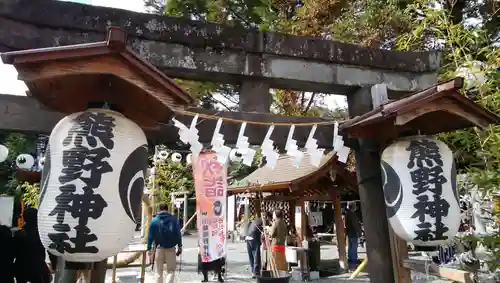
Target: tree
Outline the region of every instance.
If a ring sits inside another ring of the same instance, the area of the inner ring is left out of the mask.
[[[20,192],[19,188],[19,184],[15,176],[15,162],[18,155],[26,153],[31,153],[35,143],[36,137],[19,133],[10,133],[0,137],[0,143],[7,147],[9,150],[9,154],[7,160],[0,164],[0,194],[16,195],[16,192]]]
[[[500,115],[500,71],[498,67],[500,56],[500,49],[497,41],[493,40],[491,28],[485,23],[473,26],[467,25],[462,21],[458,21],[459,15],[456,8],[432,8],[427,1],[409,7],[409,10],[418,11],[422,16],[416,23],[416,28],[414,32],[402,35],[398,41],[398,47],[402,49],[422,48],[426,50],[430,46],[439,48],[443,54],[443,63],[439,74],[441,80],[449,79],[466,70],[472,73],[471,79],[466,80],[467,85],[462,94],[492,111]],[[492,125],[486,130],[475,128],[457,131],[438,136],[449,145],[455,153],[455,158],[459,172],[465,174],[469,181],[468,186],[462,186],[462,194],[468,194],[467,189],[480,190],[484,196],[500,195],[500,125]],[[491,248],[492,256],[488,266],[492,272],[498,271],[500,254],[500,235],[497,228],[496,233],[473,239]],[[478,76],[484,79],[479,83],[475,80]],[[430,41],[438,44],[429,45]]]
[[[162,160],[154,161],[156,173],[152,183],[148,182],[147,186],[152,190],[154,186],[155,196],[159,202],[166,202],[169,206],[172,205],[170,193],[177,192],[186,191],[193,195],[194,191],[194,181],[191,167],[183,163],[175,163],[169,158]]]

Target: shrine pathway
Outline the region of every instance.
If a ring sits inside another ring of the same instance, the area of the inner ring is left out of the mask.
[[[228,246],[227,269],[227,275],[226,282],[230,283],[237,282],[256,282],[252,279],[248,264],[246,248],[245,244],[241,242],[233,242],[229,241]],[[181,264],[181,271],[176,273],[176,282],[190,283],[201,282],[201,274],[197,274],[197,239],[195,235],[190,236],[185,236],[183,239],[184,250],[182,258],[177,261]],[[122,268],[117,270],[117,283],[139,283],[140,268]],[[328,278],[324,278],[311,282],[324,283],[330,282],[332,283],[349,282],[354,283],[369,282],[369,278],[366,273],[362,273],[359,278],[353,280],[349,280],[349,273]],[[331,259],[338,258],[337,250],[336,246],[321,246],[321,258],[326,260]],[[449,281],[438,280],[429,278],[422,274],[411,274],[416,279],[412,282],[419,283],[444,283]],[[150,266],[147,269],[145,283],[155,283],[154,276]],[[111,279],[112,271],[108,269],[106,283],[112,283]],[[364,248],[359,249],[361,259],[365,257]],[[140,243],[140,237],[138,234],[132,244]]]

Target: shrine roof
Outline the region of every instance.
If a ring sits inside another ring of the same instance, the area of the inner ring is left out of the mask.
[[[355,117],[342,123],[338,128],[343,132],[347,132],[349,137],[360,138],[369,138],[389,139],[398,137],[403,133],[417,133],[425,135],[429,135],[477,126],[484,129],[491,124],[496,124],[500,123],[500,117],[460,93],[464,83],[463,78],[455,78],[455,79],[436,85],[422,91],[414,93],[400,99],[386,103],[363,115]]]
[[[310,163],[310,157],[306,152],[301,162],[299,167],[296,167],[293,158],[287,155],[281,155],[278,160],[275,169],[264,167],[258,169],[229,188],[229,193],[234,194],[255,191],[267,192],[279,190],[288,190],[293,191],[295,187],[300,187],[301,182],[312,178],[318,179],[329,174],[330,169],[334,168],[339,176],[348,180],[349,185],[356,186],[352,181],[352,178],[356,179],[354,173],[348,172],[345,168],[345,164],[338,161],[334,151],[324,155],[319,167],[316,167]]]
[[[194,104],[195,99],[168,77],[148,62],[142,59],[132,49],[127,46],[127,33],[122,29],[115,27],[110,27],[105,41],[91,43],[45,48],[34,49],[2,53],[1,57],[4,63],[14,65],[19,74],[19,78],[25,82],[29,90],[28,95],[34,97],[50,109],[66,113],[71,113],[85,110],[88,103],[104,100],[112,104],[117,104],[124,108],[129,108],[128,112],[137,111],[133,108],[142,108],[142,115],[156,121],[163,120],[172,109]]]

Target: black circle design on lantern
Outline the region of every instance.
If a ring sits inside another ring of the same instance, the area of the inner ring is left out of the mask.
[[[148,149],[147,145],[142,145],[135,149],[126,159],[120,173],[119,180],[119,193],[122,205],[126,213],[133,222],[137,224],[140,217],[140,210],[144,187],[145,185],[145,178],[147,169],[148,157]]]
[[[457,185],[457,178],[456,165],[454,160],[452,160],[451,172],[451,176],[450,179],[453,192],[455,198],[458,204],[459,202],[460,204],[460,200]]]
[[[386,207],[387,217],[390,218],[396,215],[400,208],[402,203],[403,197],[403,190],[401,181],[395,170],[387,163],[381,159],[382,182],[385,201]]]
[[[48,144],[47,147],[44,159],[44,165],[42,169],[41,182],[41,190],[38,204],[40,207],[42,203],[47,189],[50,177],[51,165],[50,148]]]
[[[222,204],[219,200],[216,200],[213,204],[213,211],[215,216],[221,216],[223,211]]]

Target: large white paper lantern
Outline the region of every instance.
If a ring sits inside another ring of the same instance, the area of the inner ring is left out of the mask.
[[[42,189],[40,199],[38,218],[39,233],[43,245],[53,254],[59,256],[70,262],[97,262],[117,254],[124,249],[133,237],[137,221],[140,217],[140,208],[148,162],[148,150],[146,136],[139,126],[119,113],[104,109],[90,109],[84,112],[75,113],[65,117],[55,126],[50,136],[42,176]]]
[[[437,246],[450,242],[458,231],[460,223],[460,212],[456,178],[456,171],[452,152],[445,143],[432,138],[419,136],[401,139],[392,144],[383,151],[381,161],[383,184],[387,215],[391,226],[396,234],[403,239],[418,246]]]

